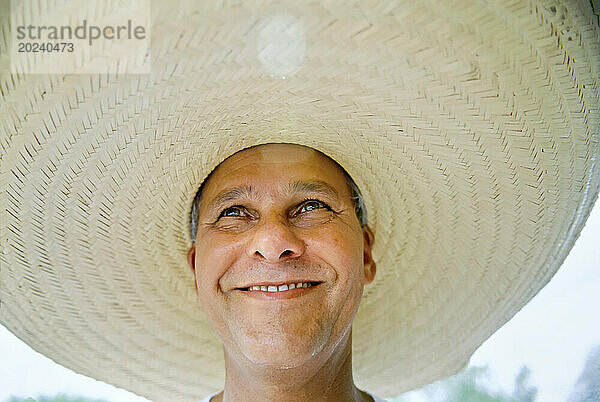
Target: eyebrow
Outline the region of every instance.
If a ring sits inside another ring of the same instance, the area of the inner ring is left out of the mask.
[[[320,193],[325,194],[337,200],[339,197],[338,193],[334,187],[324,181],[318,180],[299,180],[289,183],[283,187],[283,194],[310,193]],[[208,205],[208,211],[213,211],[222,205],[235,200],[243,198],[254,199],[260,199],[259,195],[252,186],[238,186],[232,188],[226,189],[220,192]]]

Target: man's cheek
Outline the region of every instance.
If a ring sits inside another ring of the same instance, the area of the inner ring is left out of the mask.
[[[200,297],[200,303],[202,310],[206,316],[210,324],[220,337],[224,336],[223,329],[227,321],[226,317],[227,313],[223,307],[221,301],[216,301],[214,296],[205,294]]]

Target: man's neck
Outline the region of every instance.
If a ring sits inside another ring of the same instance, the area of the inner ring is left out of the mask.
[[[329,358],[322,362],[316,360],[309,362],[301,367],[268,369],[253,367],[245,362],[241,364],[233,359],[225,351],[226,377],[225,388],[221,393],[212,398],[210,402],[251,401],[285,401],[290,400],[299,401],[373,401],[370,396],[356,387],[353,381],[352,372],[351,331],[347,336],[340,342]]]

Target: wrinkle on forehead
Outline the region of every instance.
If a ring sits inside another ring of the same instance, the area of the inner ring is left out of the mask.
[[[347,180],[347,174],[339,164],[328,156],[317,150],[303,145],[283,143],[268,143],[246,148],[235,153],[223,161],[209,174],[202,186],[202,198],[208,200],[210,204],[202,203],[199,207],[206,212],[212,211],[225,202],[236,198],[258,199],[267,194],[258,194],[257,189],[250,178],[255,175],[259,176],[262,185],[272,186],[270,192],[272,197],[297,193],[322,193],[330,195],[332,199],[340,201],[350,199],[352,191]]]
[[[220,163],[207,178],[207,188],[216,182],[220,182],[223,175],[226,178],[240,171],[257,170],[262,170],[260,166],[277,165],[282,163],[282,156],[284,156],[286,165],[296,164],[314,168],[316,165],[318,168],[317,172],[321,174],[334,175],[338,172],[345,181],[345,172],[338,163],[328,156],[317,150],[303,145],[283,143],[270,143],[255,146],[238,151]]]

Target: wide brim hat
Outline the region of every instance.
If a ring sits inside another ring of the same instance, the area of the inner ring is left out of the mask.
[[[353,327],[353,366],[356,385],[385,398],[458,372],[482,343],[524,306],[553,276],[573,246],[598,195],[600,143],[600,33],[597,11],[586,1],[423,1],[219,2],[152,2],[148,58],[151,68],[145,73],[26,73],[30,65],[9,59],[9,17],[3,12],[0,33],[1,268],[0,273],[0,323],[34,349],[69,369],[155,400],[197,400],[224,387],[223,347],[200,308],[186,254],[191,245],[190,214],[193,197],[206,176],[224,159],[243,148],[266,143],[296,143],[315,148],[338,162],[361,188],[374,238],[375,281],[366,287]],[[74,12],[76,2],[64,2],[60,12]],[[99,61],[82,58],[79,72]],[[112,17],[114,10],[97,9],[98,16]]]

